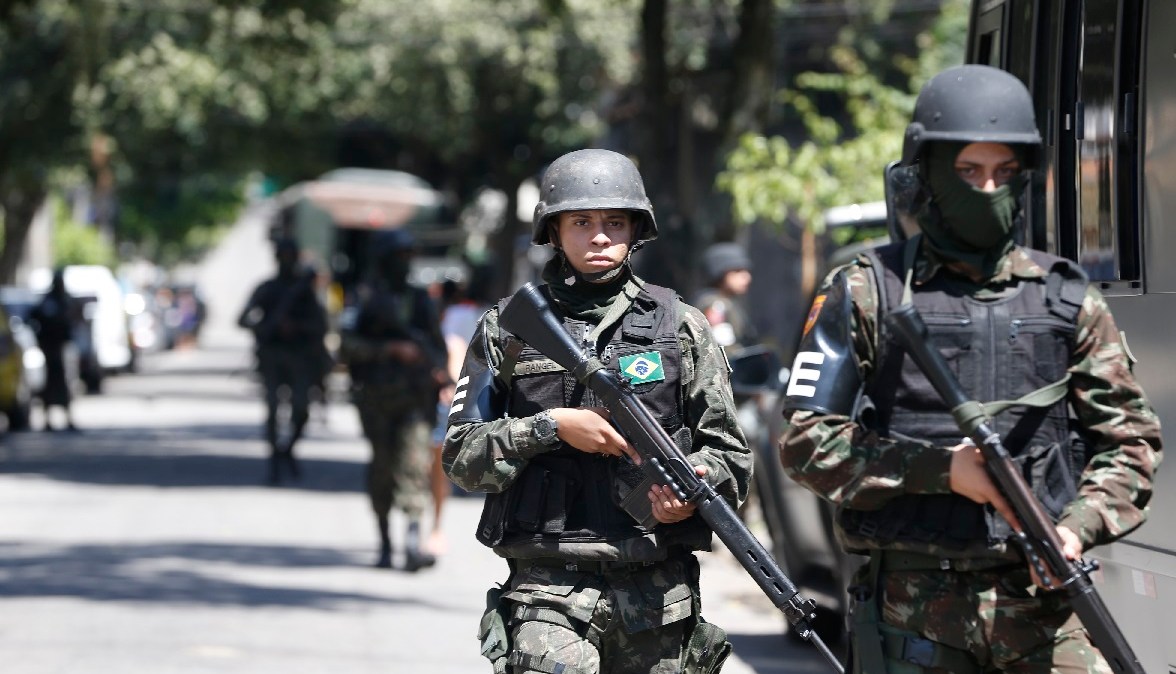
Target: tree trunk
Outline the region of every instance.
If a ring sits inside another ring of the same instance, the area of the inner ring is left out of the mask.
[[[35,215],[47,193],[44,185],[20,184],[14,185],[0,177],[0,206],[3,210],[4,218],[4,243],[3,250],[0,254],[0,283],[9,284],[14,282],[18,265],[21,261],[29,231]]]
[[[733,54],[734,65],[727,107],[724,117],[725,126],[720,160],[724,160],[740,136],[748,132],[759,131],[763,129],[770,107],[770,103],[775,94],[774,83],[774,43],[773,28],[774,0],[742,0],[739,22],[740,30]]]

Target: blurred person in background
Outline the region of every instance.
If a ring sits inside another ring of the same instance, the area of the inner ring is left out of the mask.
[[[463,489],[488,493],[476,537],[508,562],[510,573],[503,587],[490,589],[479,633],[483,653],[499,672],[544,672],[707,673],[718,672],[731,647],[722,629],[702,619],[697,550],[709,550],[712,533],[692,503],[681,501],[667,485],[646,483],[637,452],[612,424],[601,399],[547,357],[500,327],[498,306],[484,314],[468,350],[450,415],[443,455],[448,475]],[[734,508],[747,496],[754,462],[736,420],[725,358],[705,318],[671,289],[647,284],[633,273],[632,251],[658,236],[653,211],[637,167],[625,156],[605,149],[574,151],[555,160],[546,171],[534,216],[532,244],[553,246],[556,253],[542,271],[543,291],[560,322],[619,381],[626,381],[688,456],[695,472]],[[620,504],[636,485],[649,485],[632,495],[636,502],[646,501],[650,515],[639,520]]]
[[[404,542],[404,569],[411,573],[434,564],[437,557],[423,547],[421,539],[421,521],[430,495],[432,455],[430,437],[435,421],[439,390],[448,383],[446,346],[441,331],[436,305],[425,290],[408,283],[409,265],[415,253],[415,241],[410,232],[398,229],[379,232],[373,238],[371,249],[374,265],[374,278],[358,290],[358,305],[341,316],[340,356],[349,368],[353,395],[363,429],[372,451],[367,470],[367,493],[376,518],[380,544],[376,567],[391,568],[394,559],[389,517],[394,507],[402,511],[407,520]]]
[[[315,292],[315,271],[300,265],[298,244],[291,239],[280,239],[275,244],[278,272],[275,277],[265,281],[255,289],[239,317],[237,324],[252,331],[255,338],[257,366],[263,381],[267,409],[264,430],[270,449],[268,479],[271,484],[279,484],[287,471],[293,479],[301,476],[300,466],[294,454],[294,445],[302,434],[308,418],[310,388],[319,381],[327,322],[325,311]],[[288,423],[283,430],[278,427],[284,410],[288,415]],[[283,397],[289,406],[282,410]]]
[[[52,421],[52,408],[59,407],[64,411],[64,428],[70,431],[77,431],[71,412],[71,393],[66,371],[64,351],[66,346],[73,338],[75,328],[82,320],[80,306],[66,291],[63,269],[58,268],[54,273],[49,291],[31,311],[29,317],[36,335],[38,345],[45,357],[46,383],[39,395],[44,407],[44,431],[56,431]]]
[[[453,398],[455,388],[470,340],[473,336],[477,323],[490,304],[486,294],[490,287],[489,268],[483,265],[475,266],[469,278],[459,283],[448,279],[442,288],[441,331],[446,345],[448,361],[447,370],[451,381],[441,389],[437,405],[437,418],[432,437],[434,454],[431,479],[434,509],[434,521],[427,547],[434,555],[444,554],[448,546],[441,527],[441,516],[444,502],[454,486],[444,472],[441,455],[447,424],[447,414]]]
[[[759,342],[759,337],[742,303],[752,282],[752,263],[741,245],[731,242],[721,242],[709,246],[703,256],[703,269],[708,285],[695,299],[694,306],[703,312],[711,326],[717,342],[726,349],[745,347]]]

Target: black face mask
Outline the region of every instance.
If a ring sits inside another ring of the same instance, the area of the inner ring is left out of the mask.
[[[966,262],[987,272],[1012,246],[1016,219],[1020,211],[1020,197],[1025,187],[1025,179],[1022,174],[991,192],[972,186],[957,175],[955,169],[955,159],[966,144],[954,143],[937,143],[930,147],[926,157],[927,164],[923,177],[932,195],[932,208],[919,217],[920,227],[935,249],[945,256]]]

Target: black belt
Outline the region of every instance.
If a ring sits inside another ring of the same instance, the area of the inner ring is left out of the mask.
[[[881,551],[881,570],[890,572],[899,571],[919,571],[936,570],[965,572],[988,571],[1020,567],[1021,563],[1013,560],[986,558],[943,558],[931,555],[902,551]]]
[[[518,568],[522,569],[532,566],[537,566],[551,568],[560,568],[570,571],[600,575],[622,573],[627,573],[649,568],[663,562],[657,561],[634,562],[589,560],[567,560],[555,558],[533,558],[531,559],[516,559]]]

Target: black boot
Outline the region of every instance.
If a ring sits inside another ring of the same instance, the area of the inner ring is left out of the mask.
[[[281,469],[282,457],[278,447],[271,445],[271,449],[268,461],[268,474],[267,481],[269,485],[274,486],[281,484]]]
[[[433,566],[436,561],[435,556],[421,549],[420,544],[420,522],[413,519],[408,526],[405,543],[405,570],[411,573]]]
[[[389,530],[389,523],[387,515],[377,517],[380,539],[380,549],[378,559],[374,566],[377,568],[386,568],[390,569],[392,566],[392,548]]]
[[[298,460],[293,453],[293,437],[283,447],[281,453],[282,460],[288,469],[291,476],[294,480],[300,480],[302,475],[300,464]]]

